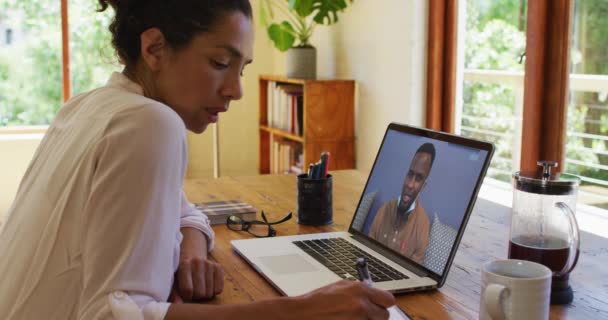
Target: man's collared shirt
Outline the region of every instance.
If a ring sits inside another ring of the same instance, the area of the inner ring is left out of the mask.
[[[422,264],[428,245],[429,239],[430,223],[427,214],[423,207],[415,202],[410,207],[413,211],[408,211],[407,215],[398,215],[398,209],[399,198],[388,201],[378,211],[374,219],[370,228],[369,236],[392,249],[417,262]]]

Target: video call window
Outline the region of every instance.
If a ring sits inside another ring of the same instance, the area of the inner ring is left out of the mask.
[[[463,222],[468,205],[487,156],[487,151],[465,147],[451,143],[389,130],[386,136],[359,205],[352,227],[394,251],[420,264],[440,276],[444,270],[459,229]]]

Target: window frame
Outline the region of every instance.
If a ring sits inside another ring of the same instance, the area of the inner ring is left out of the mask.
[[[428,15],[427,87],[426,118],[426,128],[453,133],[455,129],[454,121],[455,115],[455,92],[457,51],[458,21],[458,0],[429,0]]]
[[[521,170],[530,171],[537,171],[537,160],[551,160],[565,165],[565,147],[567,120],[568,96],[569,62],[571,27],[573,8],[573,0],[535,0],[528,2],[528,25],[526,35],[526,62],[524,80],[524,96],[522,134],[522,149],[527,151],[521,153]],[[566,166],[560,165],[558,171],[563,172]]]
[[[68,0],[61,0],[61,23],[62,31],[61,29],[62,39],[62,99],[64,103],[71,97],[70,67],[69,34],[68,5]]]

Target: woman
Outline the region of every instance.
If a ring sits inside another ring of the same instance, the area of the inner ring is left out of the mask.
[[[123,73],[114,73],[105,86],[72,98],[58,113],[36,153],[24,177],[0,239],[0,275],[0,319],[275,319],[387,319],[386,307],[395,303],[393,297],[385,292],[368,288],[356,282],[340,282],[299,297],[279,298],[247,304],[216,306],[190,303],[213,297],[224,289],[222,268],[206,258],[213,245],[213,233],[206,218],[192,209],[181,189],[187,159],[186,130],[200,133],[217,120],[219,113],[227,111],[230,102],[242,97],[240,78],[244,67],[252,61],[253,38],[251,8],[248,0],[99,0],[102,12],[110,5],[117,13],[110,27],[113,44],[124,67]]]

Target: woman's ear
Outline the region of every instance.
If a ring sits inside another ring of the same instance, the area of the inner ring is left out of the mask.
[[[166,58],[166,53],[167,45],[166,40],[162,32],[157,28],[150,28],[141,33],[140,37],[141,47],[141,56],[143,61],[148,67],[152,71],[158,71],[160,68],[162,60]]]

